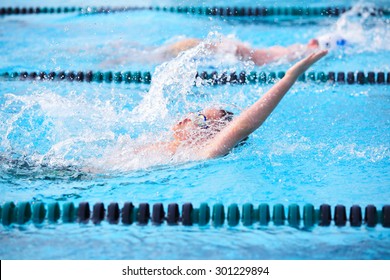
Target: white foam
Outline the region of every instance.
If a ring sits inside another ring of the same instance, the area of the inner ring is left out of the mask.
[[[338,49],[342,48],[351,53],[359,53],[369,51],[373,52],[381,50],[390,50],[389,25],[385,18],[370,15],[375,11],[375,6],[374,4],[359,2],[353,6],[351,10],[341,15],[338,19],[331,27],[327,27],[318,33],[317,37],[322,48],[334,49]]]

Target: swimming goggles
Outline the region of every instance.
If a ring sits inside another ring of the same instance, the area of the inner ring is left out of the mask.
[[[194,124],[203,129],[207,129],[210,127],[207,124],[207,118],[204,114],[200,113],[196,114],[195,112],[191,117],[191,120]]]

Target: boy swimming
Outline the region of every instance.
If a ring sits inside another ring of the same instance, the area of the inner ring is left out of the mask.
[[[287,71],[285,76],[257,101],[238,116],[234,118],[232,113],[223,109],[217,108],[207,108],[201,111],[194,113],[190,113],[183,119],[177,123],[172,128],[172,139],[168,141],[154,144],[134,150],[133,153],[140,154],[144,157],[162,156],[166,158],[180,158],[183,160],[201,160],[220,157],[225,155],[247,138],[252,133],[259,128],[272,112],[284,96],[293,85],[301,74],[303,74],[308,68],[327,54],[328,50],[321,50],[313,53],[295,64]]]
[[[106,67],[121,65],[134,61],[158,63],[173,59],[183,52],[196,47],[203,42],[205,47],[211,54],[225,58],[229,56],[242,61],[251,61],[256,65],[260,66],[275,62],[284,61],[289,62],[303,57],[319,47],[319,42],[315,39],[310,40],[307,44],[294,44],[286,47],[280,46],[274,46],[267,48],[259,49],[232,38],[226,37],[220,37],[219,40],[211,42],[204,42],[201,39],[191,38],[184,39],[171,44],[164,45],[160,47],[141,51],[133,48],[128,48],[125,46],[115,46],[115,48],[126,50],[127,55],[121,55],[115,58],[111,58],[102,62],[101,66]]]
[[[275,46],[263,49],[258,49],[242,42],[225,37],[222,37],[219,42],[206,44],[205,46],[210,49],[214,53],[225,54],[229,53],[234,55],[238,59],[244,61],[253,61],[256,65],[260,66],[278,61],[284,58],[288,61],[292,61],[305,55],[319,47],[319,42],[315,39],[310,40],[307,45],[301,44],[295,44],[287,47]],[[201,40],[193,38],[189,38],[177,42],[167,46],[163,47],[163,53],[166,59],[174,58],[181,52],[195,47],[201,43]]]

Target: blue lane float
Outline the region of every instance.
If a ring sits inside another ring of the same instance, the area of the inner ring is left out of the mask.
[[[91,83],[89,82],[104,83],[142,83],[149,84],[151,81],[151,72],[131,71],[116,72],[108,71],[104,72],[100,71],[61,71],[57,72],[51,71],[46,72],[44,71],[33,71],[31,72],[23,71],[21,72],[4,72],[0,73],[0,79],[7,81],[57,81],[80,82],[84,82]]]
[[[144,225],[176,225],[191,226],[196,225],[203,226],[212,225],[216,227],[228,226],[233,227],[241,225],[248,227],[253,226],[267,226],[271,224],[278,226],[288,225],[292,227],[300,227],[309,228],[315,226],[327,227],[332,226],[342,227],[346,226],[357,227],[365,226],[370,227],[381,225],[385,228],[390,228],[390,205],[386,205],[379,209],[371,204],[366,206],[363,211],[360,205],[351,205],[348,217],[345,205],[337,205],[333,207],[328,204],[321,204],[317,210],[312,204],[304,204],[302,213],[299,204],[291,204],[286,207],[282,204],[276,204],[271,208],[269,204],[263,203],[256,206],[250,203],[243,204],[241,208],[235,203],[226,207],[221,203],[216,203],[211,207],[206,203],[200,204],[199,208],[195,208],[191,202],[183,204],[180,211],[179,203],[170,203],[166,209],[162,203],[155,203],[150,207],[149,203],[140,203],[137,208],[132,202],[126,202],[122,206],[115,202],[110,203],[106,208],[103,202],[97,202],[92,206],[87,202],[80,202],[77,206],[72,202],[66,202],[61,205],[57,202],[46,204],[42,202],[20,202],[16,204],[10,201],[1,206],[1,223],[5,228],[13,224],[24,225],[31,223],[37,225],[45,223],[55,224],[60,223],[76,223],[86,224],[90,222],[97,224],[105,222],[114,225],[118,224],[129,225],[133,224]]]
[[[353,8],[349,6],[317,7],[267,7],[263,6],[261,7],[257,6],[253,7],[236,7],[238,6],[230,7],[203,7],[182,6],[178,7],[149,7],[153,10],[174,13],[214,16],[225,17],[265,17],[286,16],[313,17],[326,16],[337,17]],[[374,8],[364,7],[362,12],[367,12],[372,16],[388,16],[390,13],[389,9],[385,7]]]
[[[63,71],[55,72],[35,71],[29,72],[24,71],[20,72],[6,72],[0,73],[0,80],[7,81],[59,81],[95,83],[112,83],[116,84],[127,83],[136,83],[151,84],[152,76],[149,71],[144,72],[138,71],[116,71],[118,72],[108,71],[104,72],[100,71]],[[327,72],[323,71],[315,72],[310,71],[301,75],[298,79],[301,82],[332,83],[350,85],[354,84],[365,85],[381,85],[390,84],[390,72],[356,71],[352,72],[332,71]],[[246,71],[226,73],[228,72],[219,73],[215,71],[212,72],[202,71],[195,74],[194,80],[200,79],[202,84],[215,85],[223,85],[227,84],[232,85],[255,84],[267,84],[274,83],[281,79],[285,76],[285,71],[273,72],[275,71],[267,72],[262,71],[260,72],[252,71],[248,73]]]
[[[0,16],[15,15],[48,14],[77,13],[81,15],[108,14],[139,11],[147,10],[151,11],[175,13],[191,15],[201,15],[221,17],[269,17],[282,16],[305,17],[337,17],[353,8],[349,6],[306,7],[268,7],[264,6],[244,7],[218,7],[172,6],[132,6],[110,7],[96,7],[92,6],[84,7],[73,7],[0,7]],[[390,9],[387,7],[364,7],[362,12],[367,12],[372,16],[390,16]]]

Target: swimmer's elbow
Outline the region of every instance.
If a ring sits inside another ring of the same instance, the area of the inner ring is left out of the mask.
[[[211,149],[206,149],[201,151],[200,152],[200,158],[203,159],[212,159],[217,158],[219,157],[218,153],[215,153],[217,152]]]
[[[249,137],[247,136],[236,143],[234,144],[216,145],[208,147],[203,151],[203,158],[206,159],[211,159],[221,157],[223,157],[229,154],[233,149],[243,145],[246,143]]]
[[[214,143],[210,143],[210,145],[206,146],[204,150],[202,151],[203,155],[204,158],[209,159],[215,158],[222,157],[228,154],[235,147],[237,143],[231,139],[227,139],[229,140],[221,141],[215,141]]]
[[[212,144],[206,147],[200,151],[201,155],[201,158],[206,159],[211,159],[221,157],[229,153],[230,149],[225,149],[227,148],[219,145]]]

